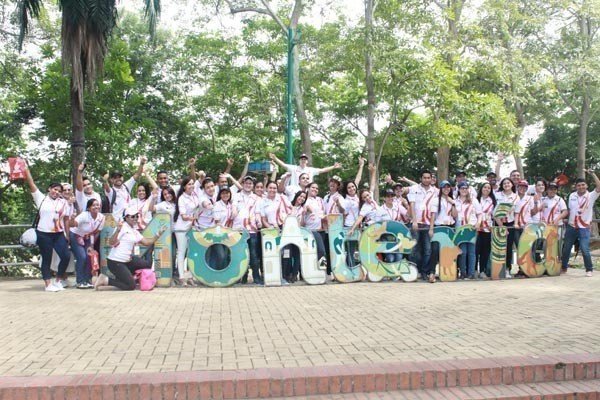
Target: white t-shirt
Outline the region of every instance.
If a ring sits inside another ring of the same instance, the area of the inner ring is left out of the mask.
[[[105,221],[105,217],[102,213],[98,213],[95,219],[94,219],[89,211],[84,211],[78,215],[75,219],[78,225],[75,227],[71,227],[69,230],[77,235],[82,236],[88,235],[94,232],[102,230],[104,226]]]
[[[217,225],[224,227],[231,228],[233,221],[234,207],[235,207],[231,201],[226,204],[221,200],[220,200],[214,204],[213,213],[213,217]]]
[[[455,202],[458,214],[457,219],[457,226],[468,225],[476,225],[479,216],[482,212],[481,206],[479,202],[476,198],[471,198],[471,202],[467,203],[458,198]]]
[[[141,200],[138,198],[134,198],[129,203],[128,207],[135,207],[139,215],[137,225],[137,229],[141,230],[145,229],[147,225],[151,222],[152,218],[152,214],[149,210],[149,203],[148,199]]]
[[[568,224],[576,228],[589,228],[593,217],[593,209],[595,201],[600,197],[600,192],[595,190],[591,192],[587,191],[584,195],[580,196],[577,192],[570,193],[568,200],[569,217]]]
[[[324,199],[325,205],[326,214],[340,214],[342,213],[337,203],[338,198],[345,209],[344,197],[338,192],[334,192],[336,193],[326,195]]]
[[[216,225],[214,219],[214,207],[215,201],[211,198],[205,195],[199,199],[200,203],[200,210],[197,217],[195,225],[196,229],[205,229],[213,227]]]
[[[117,237],[118,241],[117,245],[111,249],[107,258],[110,260],[127,263],[131,260],[134,248],[136,244],[143,240],[143,235],[137,230],[130,227],[128,223],[124,223]]]
[[[452,205],[446,199],[442,197],[441,200],[435,199],[433,202],[433,208],[436,213],[434,225],[455,225],[455,220],[452,214]]]
[[[64,232],[64,217],[70,217],[72,208],[65,199],[59,197],[53,200],[51,197],[43,194],[38,190],[32,193],[34,202],[39,211],[39,220],[37,230],[41,232],[51,233]]]
[[[308,197],[305,204],[306,204],[305,222],[304,224],[306,228],[312,231],[322,230],[322,220],[325,215],[325,205],[323,199],[319,197]]]
[[[79,207],[79,211],[82,212],[86,211],[86,206],[89,200],[94,199],[98,201],[101,205],[101,198],[100,194],[96,192],[92,192],[91,196],[86,194],[82,191],[78,191],[80,190],[75,189],[75,194],[78,207]]]
[[[432,207],[438,194],[438,189],[431,185],[427,190],[422,184],[412,185],[409,189],[408,200],[413,206],[415,213],[413,216],[413,223],[416,222],[420,224],[431,225],[431,214],[437,212],[437,209]]]
[[[544,223],[550,224],[554,224],[559,226],[563,226],[563,220],[559,218],[560,214],[567,209],[565,200],[556,195],[551,198],[547,197],[543,197],[541,202],[543,206],[542,213],[542,219]]]
[[[118,221],[123,219],[123,212],[127,207],[131,199],[130,193],[137,180],[132,177],[125,182],[118,188],[112,187],[107,191],[105,193],[109,202],[112,200],[113,192],[114,190],[116,192],[116,196],[114,204],[112,213],[114,218]]]
[[[347,195],[344,201],[345,214],[344,223],[344,227],[350,227],[354,224],[359,213],[359,199],[357,195],[353,196]]]
[[[267,197],[262,200],[261,209],[260,213],[262,217],[266,218],[269,224],[276,227],[283,225],[287,216],[291,211],[292,207],[287,197],[281,194],[276,194],[275,198],[271,199]]]
[[[177,220],[174,225],[173,230],[176,231],[186,231],[191,229],[193,221],[189,220],[184,221],[182,217],[184,215],[189,216],[193,216],[198,212],[199,208],[199,200],[194,192],[190,195],[184,192],[179,196],[178,200],[179,214]]]
[[[285,164],[285,168],[291,175],[287,185],[292,185],[299,186],[299,176],[305,172],[309,178],[309,182],[312,182],[314,177],[315,176],[319,175],[319,169],[311,167],[307,167],[303,168],[297,165]]]
[[[171,220],[171,221],[172,226],[174,222],[173,220],[176,208],[174,203],[172,203],[167,201],[163,201],[155,205],[155,212],[167,213],[170,214]]]
[[[378,222],[382,221],[386,213],[381,208],[371,197],[371,201],[363,203],[362,207],[360,208],[359,215],[363,217],[363,221],[367,226],[372,224]]]

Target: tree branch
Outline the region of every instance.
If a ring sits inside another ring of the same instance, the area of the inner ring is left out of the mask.
[[[290,27],[295,28],[297,27],[299,20],[300,17],[302,13],[303,3],[302,5],[302,0],[295,0],[294,6],[290,19]]]
[[[343,119],[348,123],[355,129],[364,137],[366,138],[367,136],[360,128],[360,127],[348,118],[346,116],[342,115],[342,119]]]
[[[286,37],[288,33],[288,29],[287,27],[275,13],[272,9],[269,4],[266,0],[261,0],[261,2],[268,12],[269,14],[281,28],[285,36],[286,34]]]

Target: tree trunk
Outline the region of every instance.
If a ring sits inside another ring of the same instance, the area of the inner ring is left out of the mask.
[[[368,163],[376,164],[375,149],[375,129],[374,125],[376,101],[375,94],[373,77],[372,72],[373,64],[371,51],[372,47],[373,0],[365,0],[365,77],[367,93],[367,136],[366,141]],[[376,200],[378,200],[379,191],[375,188],[371,188]]]
[[[578,136],[577,157],[577,174],[578,178],[585,178],[585,171],[584,173],[585,165],[586,150],[587,138],[587,132],[588,126],[590,122],[591,116],[591,109],[590,100],[587,94],[583,96],[581,113],[580,124]]]
[[[73,81],[71,78],[71,88],[70,93],[71,107],[72,129],[71,153],[72,163],[71,176],[74,178],[79,165],[85,161],[85,148],[84,115],[83,92],[80,96],[79,90],[73,87]]]
[[[447,146],[442,146],[437,149],[437,181],[439,182],[442,180],[447,180],[449,175],[449,164],[450,148]]]
[[[300,132],[302,147],[302,152],[307,155],[309,163],[312,165],[312,143],[310,138],[310,134],[307,115],[304,106],[303,99],[303,95],[300,83],[299,64],[299,55],[298,44],[293,49],[294,58],[293,71],[294,96],[296,117],[297,117],[298,128]]]

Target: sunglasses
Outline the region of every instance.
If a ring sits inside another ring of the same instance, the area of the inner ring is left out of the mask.
[[[137,214],[135,215],[128,215],[125,217],[129,217],[134,219],[138,219],[139,217],[139,215]]]

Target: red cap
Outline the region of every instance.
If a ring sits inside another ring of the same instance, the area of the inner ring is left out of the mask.
[[[518,186],[524,186],[528,187],[529,185],[528,181],[524,180],[520,180],[518,183]]]

